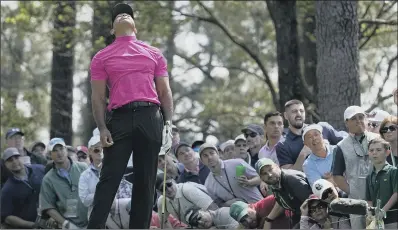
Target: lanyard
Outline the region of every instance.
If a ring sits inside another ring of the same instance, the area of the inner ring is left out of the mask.
[[[223,170],[226,177],[229,188],[229,189],[224,186],[217,178],[213,175],[214,180],[220,185],[229,193],[235,198],[237,198],[234,193],[229,181],[228,174],[226,173],[226,169],[224,168]]]
[[[179,198],[177,201],[178,203],[178,211],[177,211],[171,201],[170,204],[172,207],[174,211],[178,216],[181,223],[181,218],[182,220],[181,215],[181,206]]]

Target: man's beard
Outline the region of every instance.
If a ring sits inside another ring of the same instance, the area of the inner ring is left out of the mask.
[[[303,128],[304,124],[304,122],[302,121],[298,121],[302,123],[299,123],[294,120],[293,122],[290,122],[291,126],[297,129],[299,129]]]

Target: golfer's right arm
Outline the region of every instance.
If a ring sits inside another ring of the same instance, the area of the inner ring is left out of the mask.
[[[92,95],[91,95],[93,115],[99,130],[102,130],[106,128],[105,120],[106,98],[106,85],[108,77],[103,64],[102,60],[97,58],[94,56],[91,63],[90,69],[91,77],[91,81]]]

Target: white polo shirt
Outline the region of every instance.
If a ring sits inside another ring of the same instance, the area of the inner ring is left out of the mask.
[[[188,210],[195,207],[199,208],[203,210],[207,210],[208,208],[213,202],[212,198],[205,193],[207,192],[206,187],[200,184],[195,183],[191,182],[184,183],[176,184],[177,189],[176,194],[174,199],[172,200],[166,197],[166,206],[165,211],[172,215],[183,223],[188,224],[185,219],[185,215]],[[160,196],[157,202],[159,211],[162,210],[162,202],[163,196]]]

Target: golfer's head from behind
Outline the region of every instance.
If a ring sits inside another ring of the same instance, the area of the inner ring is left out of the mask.
[[[115,35],[117,37],[119,36],[130,35],[133,33],[137,34],[137,31],[135,25],[133,10],[128,4],[122,3],[116,4],[112,11],[112,27],[111,34]]]
[[[155,186],[158,192],[161,192],[159,193],[163,194],[163,187],[165,183],[165,196],[170,199],[174,199],[177,189],[175,181],[172,179],[166,179],[164,182],[164,173],[161,173],[157,174],[156,182]]]

